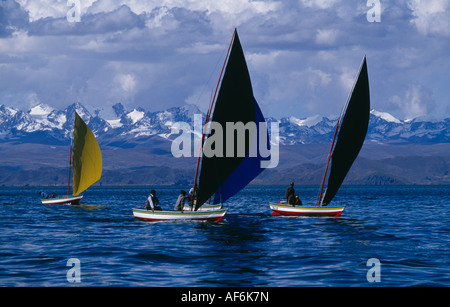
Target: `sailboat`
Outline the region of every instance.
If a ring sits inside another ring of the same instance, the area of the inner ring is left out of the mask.
[[[202,154],[198,156],[193,189],[194,201],[189,211],[178,212],[172,211],[156,211],[137,209],[133,209],[133,213],[136,218],[153,221],[160,220],[200,220],[221,221],[228,209],[219,209],[221,205],[251,182],[262,170],[261,161],[270,157],[262,157],[260,153],[256,154],[250,149],[254,149],[262,135],[268,139],[267,129],[260,132],[260,127],[265,124],[265,120],[253,94],[252,86],[242,47],[235,28],[210,107],[206,115],[200,150]],[[256,129],[248,132],[248,137],[244,137],[245,141],[239,143],[236,136],[233,143],[234,131],[227,134],[226,124],[234,124],[239,123],[244,125],[254,123]],[[221,141],[222,150],[220,153],[211,155],[209,151],[217,150]],[[243,154],[236,154],[239,150],[238,146],[245,146]],[[222,130],[222,137],[218,138],[221,134],[216,130]],[[204,204],[206,209],[201,209]]]
[[[68,190],[67,197],[43,199],[41,199],[42,204],[50,205],[61,204],[70,204],[75,205],[79,204],[84,195],[79,195],[102,177],[102,157],[100,148],[96,139],[93,133],[79,115],[75,112],[73,146],[70,147]],[[70,171],[72,167],[72,157],[73,159],[73,170],[72,195],[70,195]]]
[[[330,151],[327,162],[320,190],[318,202],[317,206],[293,206],[289,205],[285,202],[271,203],[270,206],[273,215],[308,216],[328,216],[339,217],[345,208],[345,206],[328,206],[338,191],[353,163],[362,148],[367,132],[368,128],[370,108],[370,100],[369,85],[366,58],[364,55],[360,68],[340,117],[337,122]],[[330,163],[331,157],[331,167],[326,190],[322,194],[326,177]],[[336,136],[337,140],[335,145]]]

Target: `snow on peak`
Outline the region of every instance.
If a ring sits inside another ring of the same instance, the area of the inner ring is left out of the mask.
[[[310,127],[314,126],[319,123],[322,119],[322,117],[318,115],[314,115],[316,116],[309,117],[305,119],[299,119],[292,116],[289,119],[290,122],[299,126],[305,126]]]
[[[18,112],[18,110],[14,109],[13,108],[2,105],[3,106],[5,111],[6,111],[8,115],[13,116],[15,116]]]
[[[123,126],[123,125],[120,121],[120,119],[116,119],[114,120],[106,120],[113,129],[115,128],[119,128]]]
[[[133,124],[135,124],[135,123],[143,118],[145,113],[143,111],[139,111],[135,109],[134,110],[128,113],[127,116],[127,117],[131,119]]]
[[[66,120],[65,115],[59,114],[52,114],[55,110],[55,109],[45,104],[40,104],[31,108],[28,112],[31,118],[33,119],[34,123],[24,128],[27,132],[31,132],[39,130],[49,130],[54,128],[61,129]]]
[[[385,120],[386,121],[400,124],[401,122],[401,121],[390,114],[386,112],[380,112],[373,109],[369,112],[373,115],[381,118]]]
[[[30,109],[29,114],[33,116],[48,116],[54,109],[51,107],[47,105],[43,104],[39,104]]]

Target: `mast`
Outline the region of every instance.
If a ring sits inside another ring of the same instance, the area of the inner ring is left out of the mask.
[[[199,151],[196,167],[195,175],[194,180],[193,192],[194,200],[196,194],[198,174],[200,161],[200,156],[201,158],[205,138],[207,127],[213,107],[218,89],[222,78],[223,72],[225,68],[228,58],[231,47],[236,33],[236,27],[235,29],[230,42],[228,48],[226,56],[222,67],[216,87],[211,102],[210,107],[206,115],[205,122],[203,129],[202,138],[200,146]],[[193,203],[192,201],[191,210],[192,210]]]
[[[70,141],[70,147],[69,162],[68,179],[68,192],[67,194],[69,197],[70,193],[70,180],[71,174],[72,160],[73,142],[73,137]],[[75,113],[74,115],[74,128],[73,126],[74,133],[75,135]]]
[[[334,134],[328,157],[327,160],[326,166],[322,181],[319,195],[318,202],[318,206],[321,206],[322,197],[323,189],[330,161],[334,145],[338,130],[340,122],[340,119],[338,119],[334,133]]]
[[[68,179],[68,192],[67,194],[69,197],[70,193],[70,183],[71,169],[72,153],[72,145],[71,143],[70,148],[69,162]]]

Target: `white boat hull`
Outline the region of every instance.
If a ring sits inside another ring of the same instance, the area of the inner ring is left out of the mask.
[[[134,217],[140,219],[148,221],[168,221],[185,220],[189,220],[208,221],[219,222],[223,218],[227,211],[227,209],[218,210],[212,211],[186,211],[182,212],[178,211],[154,211],[142,209],[137,209],[133,208],[133,213]]]
[[[42,204],[46,205],[50,205],[67,204],[78,205],[83,197],[83,195],[75,195],[77,196],[72,196],[60,198],[53,198],[45,199],[41,199]]]
[[[318,206],[301,206],[295,207],[288,205],[277,203],[271,203],[270,207],[272,211],[272,215],[297,216],[326,216],[339,217],[345,208],[345,206],[338,207]]]

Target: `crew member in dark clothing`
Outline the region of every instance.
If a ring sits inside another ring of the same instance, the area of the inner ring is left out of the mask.
[[[175,206],[174,210],[177,211],[183,211],[184,203],[185,205],[186,192],[183,190],[181,190],[177,200]]]
[[[293,181],[287,189],[286,190],[286,194],[285,192],[286,199],[289,205],[296,206],[301,206],[302,204],[302,202],[299,197],[295,195],[294,183]]]
[[[159,201],[157,197],[156,196],[156,192],[155,190],[151,190],[151,192],[149,196],[146,201],[146,209],[154,211],[155,210],[160,211],[162,210],[160,206],[159,205]]]
[[[301,200],[300,200],[299,196],[295,196],[294,201],[295,202],[291,205],[296,206],[301,206],[303,205]]]
[[[289,204],[294,204],[295,202],[295,195],[294,182],[292,182],[288,188],[286,190],[285,195],[286,199]]]

